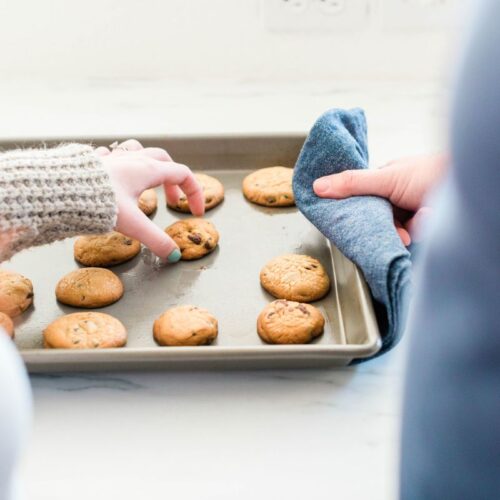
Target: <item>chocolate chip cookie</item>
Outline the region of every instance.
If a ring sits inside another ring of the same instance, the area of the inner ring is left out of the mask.
[[[277,298],[297,301],[302,302],[309,302],[317,300],[326,295],[330,287],[330,280],[324,268],[318,260],[306,255],[286,254],[275,258],[268,262],[263,268],[260,273],[260,281],[262,286],[271,294]]]
[[[208,175],[196,172],[195,177],[203,189],[205,202],[205,210],[209,210],[220,204],[224,198],[224,188],[221,182],[217,179]],[[181,195],[177,203],[173,204],[167,203],[168,207],[177,211],[187,213],[191,212],[186,195]]]
[[[14,336],[14,324],[11,318],[6,314],[2,312],[0,312],[0,328],[3,329],[12,339]]]
[[[121,280],[110,270],[101,268],[91,267],[76,270],[71,272],[62,278],[58,283],[56,289],[56,296],[59,301],[70,306],[86,308],[95,308],[107,306],[117,301],[122,297],[124,289]]]
[[[165,231],[176,243],[179,247],[182,260],[191,260],[198,259],[213,251],[217,245],[219,240],[219,234],[213,224],[209,220],[198,218],[192,218],[179,221],[167,227]]]
[[[206,310],[195,306],[187,305],[171,308],[166,311],[154,322],[153,331],[155,340],[162,346],[189,346],[206,345],[212,343],[217,336],[218,332],[218,324],[217,319]]]
[[[137,255],[140,251],[141,247],[140,242],[118,232],[112,232],[101,235],[88,235],[77,238],[74,244],[74,256],[76,260],[84,266],[95,267],[108,267],[128,261]]]
[[[292,301],[282,300],[276,300],[266,306],[260,314],[257,321],[257,330],[259,335],[266,343],[275,344],[303,344],[308,343],[323,333],[325,321],[323,316],[317,308],[309,304]]]
[[[62,316],[50,324],[43,332],[44,338],[44,346],[47,348],[65,348],[69,349],[104,348],[122,347],[126,344],[127,338],[126,329],[120,321],[113,317],[107,314],[96,312],[80,312]]]
[[[274,166],[257,170],[246,176],[243,182],[243,193],[248,200],[259,205],[274,207],[283,207],[296,205],[295,203],[292,186],[293,169],[280,166]]]
[[[148,189],[143,192],[140,196],[138,200],[138,206],[140,210],[148,216],[152,214],[156,211],[158,203],[158,198],[155,189]]]
[[[30,280],[20,274],[10,270],[0,269],[0,311],[13,318],[23,313],[33,303],[33,286]]]

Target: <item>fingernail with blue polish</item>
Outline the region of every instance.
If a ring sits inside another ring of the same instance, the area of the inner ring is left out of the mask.
[[[167,260],[170,263],[174,263],[178,262],[181,258],[181,253],[179,249],[177,248],[176,248],[168,255]]]

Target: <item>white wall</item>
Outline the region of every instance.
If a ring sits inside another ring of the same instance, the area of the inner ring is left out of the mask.
[[[272,34],[263,29],[259,14],[259,0],[0,0],[0,78],[5,80],[14,76],[66,78],[111,78],[118,77],[140,79],[157,78],[247,80],[257,81],[278,80],[293,81],[309,79],[417,79],[422,80],[439,78],[446,72],[449,36],[445,29],[433,33],[390,34],[373,27],[363,33],[337,35],[319,34]]]

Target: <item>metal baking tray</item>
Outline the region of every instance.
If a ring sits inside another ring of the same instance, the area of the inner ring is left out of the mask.
[[[49,372],[128,369],[181,369],[310,367],[345,366],[355,358],[369,357],[379,350],[381,342],[368,289],[360,271],[335,248],[294,208],[265,208],[249,203],[241,192],[241,181],[251,170],[272,165],[293,166],[303,142],[304,136],[228,137],[204,137],[140,138],[144,144],[165,147],[176,160],[220,179],[225,188],[225,202],[206,214],[220,232],[220,246],[206,258],[160,268],[150,265],[145,251],[131,261],[112,268],[124,282],[125,294],[117,303],[99,310],[121,319],[128,331],[128,342],[125,348],[94,350],[43,349],[42,330],[57,317],[79,310],[58,303],[55,298],[55,285],[61,277],[78,266],[73,257],[73,239],[23,251],[2,266],[17,271],[34,281],[34,306],[15,321],[16,331],[15,342],[30,372]],[[324,334],[309,345],[268,345],[262,342],[256,332],[256,319],[262,308],[274,298],[262,289],[259,282],[259,270],[269,259],[284,253],[302,253],[316,257],[322,262],[332,279],[332,289],[325,298],[314,303],[324,314],[326,321]],[[219,319],[219,336],[212,345],[196,347],[158,347],[152,336],[152,323],[165,309],[180,304],[191,304],[206,308]],[[166,209],[163,191],[159,190],[159,208],[151,219],[161,228],[188,216]],[[110,144],[111,139],[97,144]]]

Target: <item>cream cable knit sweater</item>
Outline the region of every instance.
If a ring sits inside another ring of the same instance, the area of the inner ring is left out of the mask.
[[[36,149],[16,150],[0,153],[0,262],[9,258],[15,253],[30,246],[40,245],[84,233],[104,233],[112,230],[116,222],[117,211],[115,197],[108,175],[104,170],[100,160],[94,153],[92,146],[76,144],[68,144],[50,149]]]

